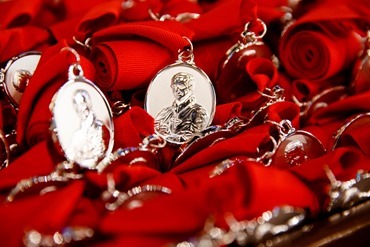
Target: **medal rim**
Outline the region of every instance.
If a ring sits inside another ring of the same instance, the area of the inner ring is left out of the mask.
[[[148,96],[152,90],[153,86],[153,85],[161,73],[165,72],[164,71],[175,67],[182,66],[193,69],[194,70],[198,73],[204,78],[204,82],[208,82],[211,93],[212,98],[211,109],[211,110],[209,114],[209,119],[207,125],[205,126],[208,126],[201,131],[203,131],[209,127],[213,121],[216,109],[216,94],[214,86],[208,75],[200,68],[193,64],[188,63],[180,61],[181,62],[176,62],[167,66],[163,68],[154,76],[149,84],[145,97],[144,102],[144,108],[148,113],[150,115],[155,119],[155,115],[154,117],[148,110]],[[156,133],[165,139],[168,143],[180,145],[186,143],[188,143],[192,138],[186,141],[180,142],[182,141],[175,141],[171,140],[164,135],[160,133],[155,130]]]
[[[78,164],[81,167],[93,170],[97,169],[99,162],[111,154],[114,146],[114,127],[113,116],[112,111],[110,107],[109,102],[103,92],[92,82],[83,76],[79,76],[69,80],[61,87],[58,90],[54,95],[50,104],[50,110],[52,114],[51,124],[50,128],[52,135],[52,139],[55,145],[58,150],[67,160],[69,162]],[[79,83],[83,83],[89,86],[98,93],[102,100],[105,104],[110,124],[110,128],[106,128],[109,130],[109,139],[108,146],[105,148],[104,155],[98,159],[100,160],[93,165],[85,165],[69,157],[66,151],[68,145],[61,142],[60,137],[59,138],[60,133],[58,130],[58,125],[55,118],[55,108],[57,101],[62,93],[67,87],[72,86],[75,82]]]
[[[337,129],[332,136],[331,143],[331,151],[334,151],[338,146],[341,138],[345,131],[354,123],[358,120],[364,117],[369,118],[370,118],[370,112],[365,112],[367,113],[363,113],[357,114],[353,116],[346,120],[344,124]]]
[[[264,45],[264,42],[260,41],[262,40],[258,40],[254,42],[250,42],[245,44],[241,42],[240,41],[231,46],[225,53],[223,61],[221,64],[220,69],[223,69],[229,62],[234,55],[242,51],[247,48],[254,46]]]

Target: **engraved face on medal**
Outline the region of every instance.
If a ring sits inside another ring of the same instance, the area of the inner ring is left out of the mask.
[[[18,107],[22,96],[28,84],[29,80],[32,76],[37,66],[41,56],[41,53],[36,51],[33,51],[24,53],[17,57],[12,58],[8,63],[5,68],[0,70],[0,83],[11,104],[15,107]]]
[[[51,105],[51,109],[53,114],[53,138],[62,150],[67,160],[76,163],[82,167],[90,169],[95,169],[99,162],[105,157],[111,153],[113,147],[114,137],[114,127],[112,119],[112,113],[107,100],[99,88],[83,77],[77,77],[71,80],[61,87],[54,97]]]
[[[176,144],[182,144],[188,142],[211,124],[214,116],[216,104],[216,98],[214,89],[212,83],[206,74],[194,65],[186,63],[176,63],[166,67],[155,76],[149,86],[145,101],[145,108],[150,115],[155,119],[155,132],[165,138],[168,142]]]
[[[302,130],[297,130],[285,137],[277,149],[275,154],[272,159],[273,166],[283,168],[287,168],[300,165],[305,162],[312,159],[317,158],[325,154],[326,154],[326,150],[322,143],[314,136],[310,133]]]

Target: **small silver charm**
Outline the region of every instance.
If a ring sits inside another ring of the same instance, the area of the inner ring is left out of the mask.
[[[113,147],[114,137],[114,128],[110,106],[105,96],[97,86],[83,76],[83,72],[81,67],[78,62],[70,66],[69,71],[69,80],[59,90],[55,95],[50,106],[53,116],[51,129],[53,134],[53,139],[62,150],[66,158],[69,162],[76,163],[84,168],[95,169],[99,162],[111,153]]]
[[[5,68],[0,70],[0,84],[4,93],[6,94],[8,100],[14,108],[18,108],[21,98],[28,84],[29,80],[33,74],[37,66],[41,56],[41,52],[36,51],[22,53],[22,54],[9,60]]]
[[[176,144],[182,144],[188,142],[211,124],[214,116],[216,105],[216,97],[213,85],[208,76],[199,68],[194,64],[193,57],[193,49],[191,45],[190,50],[181,52],[177,61],[158,72],[152,80],[148,88],[144,105],[146,110],[155,120],[155,131],[169,142]],[[185,57],[185,52],[189,53]]]

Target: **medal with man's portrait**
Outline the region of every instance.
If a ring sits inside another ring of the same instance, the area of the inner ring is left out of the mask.
[[[153,79],[148,89],[145,102],[145,107],[148,112],[155,120],[155,132],[165,138],[169,143],[180,144],[186,143],[198,135],[211,124],[214,115],[216,102],[214,89],[212,84],[207,75],[200,69],[192,64],[180,62],[168,66],[161,70]]]

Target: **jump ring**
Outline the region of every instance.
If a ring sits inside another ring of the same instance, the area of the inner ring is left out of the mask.
[[[144,139],[141,146],[145,151],[149,147],[156,149],[165,147],[166,143],[166,140],[160,136],[156,134],[151,134],[153,135],[150,135],[145,138]]]
[[[179,50],[178,60],[184,62],[189,63],[193,63],[194,61],[194,52],[193,54],[194,49],[193,45],[191,41],[188,37],[184,36],[182,38],[188,41],[189,45],[189,48],[184,49],[184,48],[181,50]]]
[[[252,31],[249,31],[249,26],[251,23],[252,22],[248,22],[245,26],[245,31],[243,32],[253,32],[255,36],[256,39],[263,38],[267,31],[267,27],[266,25],[261,19],[257,18],[254,20],[252,21],[257,21],[262,25],[263,29],[261,34],[259,34],[259,35]]]
[[[84,75],[82,67],[79,63],[78,63],[71,65],[69,68],[68,72],[69,78],[80,77],[82,77]]]
[[[84,47],[84,48],[91,49],[91,39],[90,37],[85,40],[85,42],[82,42],[78,40],[74,35],[72,38],[75,42],[77,44]]]
[[[124,111],[126,109],[130,109],[131,107],[130,103],[127,104],[122,101],[117,101],[113,103],[113,108],[112,106],[113,113],[116,117],[117,116],[121,115]]]

